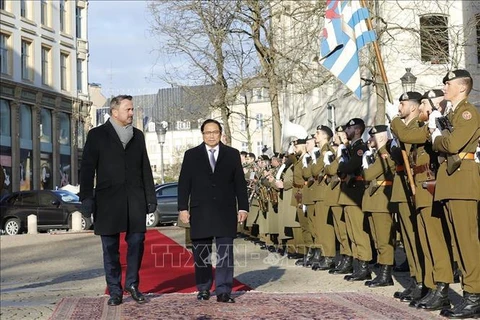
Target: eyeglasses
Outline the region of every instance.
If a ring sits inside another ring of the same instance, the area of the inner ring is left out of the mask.
[[[216,131],[205,131],[201,134],[206,135],[219,135],[220,133],[220,131],[218,130],[214,130]]]

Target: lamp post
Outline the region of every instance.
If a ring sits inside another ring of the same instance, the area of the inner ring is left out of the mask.
[[[400,78],[404,92],[414,91],[415,89],[415,85],[417,78],[411,72],[411,68],[406,68],[406,73]]]
[[[157,136],[158,142],[160,145],[160,154],[161,152],[160,158],[161,162],[160,166],[161,172],[161,184],[165,183],[164,178],[164,161],[163,148],[165,141],[166,132],[167,132],[168,123],[164,121],[160,122],[156,122],[155,125],[155,129]]]

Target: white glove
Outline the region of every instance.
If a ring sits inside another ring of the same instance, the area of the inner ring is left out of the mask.
[[[436,123],[436,118],[442,117],[442,115],[438,110],[434,110],[429,116],[428,127],[430,129],[435,129],[437,128]]]
[[[290,144],[290,145],[287,151],[288,154],[291,154],[295,153],[295,149],[293,144]]]
[[[396,139],[392,139],[392,141],[390,147],[391,149],[395,147],[398,147],[397,140]]]
[[[338,161],[340,163],[346,162],[345,161],[345,160],[343,156],[341,156]]]
[[[365,151],[362,157],[362,166],[364,170],[367,169],[368,169],[369,165],[367,158],[368,156],[372,155],[372,151],[371,150],[367,150],[366,153]]]
[[[303,156],[302,161],[303,166],[305,169],[308,165],[308,158],[312,157],[307,153]]]
[[[336,157],[338,158],[342,156],[342,151],[346,149],[347,148],[344,144],[340,144],[338,147]]]
[[[399,111],[398,106],[397,104],[392,104],[388,102],[386,104],[385,111],[390,120],[392,120],[397,116],[398,116]]]
[[[324,155],[323,161],[325,165],[330,165],[331,163],[329,158],[333,155],[333,152],[331,151],[327,151]]]
[[[437,137],[442,135],[439,129],[437,128],[432,132],[431,137],[431,139],[432,145]]]

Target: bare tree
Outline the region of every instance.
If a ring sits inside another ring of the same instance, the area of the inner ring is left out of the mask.
[[[217,96],[211,103],[212,108],[220,110],[225,133],[227,138],[226,144],[230,144],[230,135],[229,120],[230,113],[226,103],[227,99],[228,84],[225,74],[226,58],[225,46],[235,14],[239,7],[238,1],[226,0],[203,1],[197,0],[187,1],[151,1],[148,6],[153,19],[151,31],[160,37],[163,44],[162,51],[172,56],[176,55],[189,60],[188,68],[183,70],[184,77],[179,77],[179,68],[174,69],[175,73],[169,73],[171,79],[163,79],[173,84],[173,74],[176,81],[180,78],[197,83],[201,82],[215,85],[217,90]]]

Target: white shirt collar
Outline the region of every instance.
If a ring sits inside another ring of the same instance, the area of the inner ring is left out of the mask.
[[[212,148],[205,144],[206,150],[207,150],[207,154],[210,155],[210,151],[208,151],[212,149],[217,150],[214,153],[215,160],[216,159],[218,159],[219,149],[219,145],[216,146]]]

